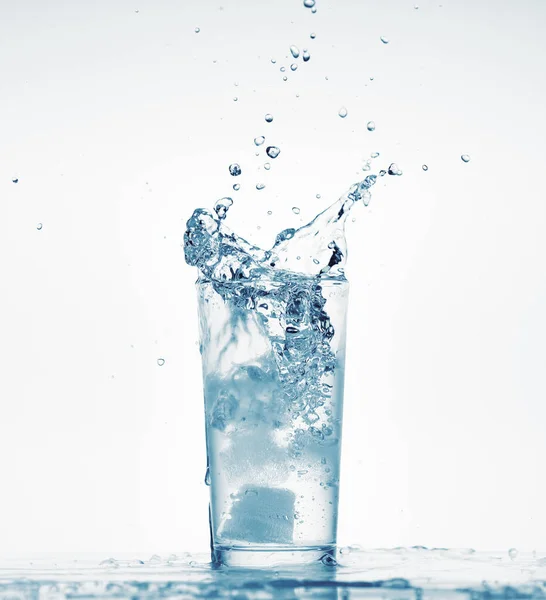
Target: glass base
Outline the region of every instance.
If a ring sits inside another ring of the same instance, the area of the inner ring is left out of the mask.
[[[212,547],[212,564],[232,567],[255,568],[268,568],[280,566],[287,567],[291,566],[308,565],[321,562],[325,565],[335,565],[336,546],[334,545],[300,547],[272,545],[248,546],[221,546],[217,545]]]

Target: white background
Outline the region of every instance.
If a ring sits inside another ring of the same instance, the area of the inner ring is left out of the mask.
[[[546,531],[545,488],[546,188],[544,183],[546,4],[538,0],[423,0],[417,8],[408,0],[318,0],[314,15],[297,0],[130,0],[82,2],[1,0],[0,37],[0,555],[29,552],[157,552],[207,549],[208,536],[204,433],[193,270],[185,265],[180,245],[186,220],[197,206],[209,207],[221,196],[232,195],[231,227],[267,247],[278,229],[306,222],[361,176],[363,159],[378,150],[374,170],[395,161],[405,174],[377,184],[369,210],[357,206],[349,230],[351,296],[339,542],[368,546],[426,545],[496,549],[544,549]],[[282,148],[268,173],[252,141],[258,134]],[[287,56],[290,43],[310,49],[311,60],[291,73]],[[227,165],[237,160],[242,166],[241,192],[233,192]],[[346,120],[336,114],[342,105],[349,109]],[[262,118],[267,111],[276,117],[270,125]],[[376,132],[365,128],[374,119]]]

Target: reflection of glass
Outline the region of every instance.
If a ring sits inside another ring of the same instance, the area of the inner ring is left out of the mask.
[[[245,297],[245,282],[221,283],[201,280],[197,283],[204,387],[208,465],[207,481],[211,486],[210,522],[214,561],[229,565],[258,566],[281,563],[295,564],[311,562],[335,551],[337,522],[347,300],[349,284],[344,279],[307,280],[304,285],[291,287],[287,311],[297,304],[297,326],[289,325],[272,334],[271,325],[263,326],[267,318],[256,306],[233,301],[233,297]],[[331,333],[326,344],[321,327],[330,327]],[[269,314],[277,323],[282,321],[278,314]],[[317,297],[322,319],[317,321]],[[221,295],[217,290],[218,284],[223,286]]]

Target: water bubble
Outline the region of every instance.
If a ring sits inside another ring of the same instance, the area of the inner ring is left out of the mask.
[[[229,171],[232,176],[237,176],[241,175],[242,171],[240,165],[237,163],[232,163],[229,167]]]
[[[259,136],[253,139],[256,146],[259,146],[263,144],[265,140],[265,137],[263,136]]]
[[[42,230],[43,225],[41,224],[43,223],[38,223],[37,226],[37,230]]]
[[[294,45],[291,45],[290,47],[290,51],[293,57],[296,59],[299,57],[300,53],[299,49]]]
[[[198,27],[196,27],[194,31],[196,32],[194,33],[200,33],[200,28]]]
[[[207,465],[205,477],[204,481],[206,486],[211,486],[211,476],[209,467]]]
[[[381,36],[380,39],[383,43],[383,44],[387,44],[389,43],[389,39],[387,37],[383,36]]]
[[[290,67],[292,71],[296,71],[298,67],[299,66],[295,63],[292,63]]]
[[[316,37],[316,35],[313,31],[310,35],[311,40],[312,39],[315,39]]]
[[[265,121],[269,123],[271,123],[273,120],[273,116],[269,113],[265,115]]]
[[[163,358],[158,358],[157,361],[157,363],[159,366],[163,366],[165,363],[165,359]]]
[[[233,205],[233,200],[229,197],[224,197],[215,203],[214,209],[219,219],[223,220],[226,216],[229,209]]]
[[[266,148],[266,153],[269,157],[273,159],[277,158],[280,153],[280,149],[278,147],[274,146],[270,146]]]
[[[371,132],[375,131],[376,127],[376,125],[374,121],[369,121],[367,124],[367,130]]]
[[[303,5],[308,8],[313,8],[315,5],[315,0],[304,0]]]
[[[292,208],[292,212],[297,215],[300,214],[300,208],[295,206],[293,207]]]
[[[12,183],[17,184],[19,181],[19,179],[17,178],[13,178],[12,181]]]
[[[303,52],[302,57],[304,62],[308,62],[310,59],[310,55],[307,49],[304,49]]]
[[[422,170],[424,171],[428,171],[428,166],[425,164],[422,165]]]
[[[468,154],[464,154],[460,156],[463,162],[468,163],[470,161],[470,157]]]
[[[515,560],[517,558],[518,554],[518,550],[515,548],[511,548],[508,550],[508,554],[511,560]]]
[[[271,166],[272,165],[268,162],[267,161],[264,165],[264,169],[269,170],[270,170]]]
[[[265,188],[265,184],[264,183],[260,183],[256,184],[256,190],[261,190]]]
[[[396,163],[391,163],[391,164],[388,169],[388,174],[391,175],[399,176],[403,174],[403,173],[399,168]]]
[[[348,114],[347,108],[343,106],[339,109],[338,114],[341,118],[345,118]]]

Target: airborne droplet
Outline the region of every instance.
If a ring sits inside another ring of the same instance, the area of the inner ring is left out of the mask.
[[[238,97],[234,97],[233,100],[235,102],[239,101],[238,100]]]
[[[388,174],[391,175],[399,176],[403,174],[401,170],[399,168],[396,163],[391,163],[391,164],[388,169]]]
[[[311,40],[312,39],[315,39],[316,37],[316,35],[313,31],[310,35]]]
[[[510,548],[508,551],[509,556],[511,560],[515,560],[517,558],[518,554],[518,550],[515,548]]]
[[[269,170],[270,170],[271,166],[272,165],[268,162],[267,161],[264,165],[264,169]]]
[[[383,36],[381,36],[380,39],[384,44],[388,44],[389,43],[389,39],[387,37]]]
[[[302,57],[304,62],[308,62],[310,59],[310,55],[307,49],[304,49],[303,52]]]
[[[315,5],[315,0],[304,0],[303,5],[308,8],[313,8]]]
[[[232,163],[229,167],[229,171],[232,176],[237,176],[241,175],[242,171],[240,165],[237,163]]]
[[[341,118],[345,118],[348,114],[347,108],[343,106],[339,109],[338,114]]]
[[[200,28],[198,27],[195,28],[195,33],[199,33],[200,32]]]
[[[256,184],[256,188],[257,190],[261,190],[265,188],[265,184],[261,183],[257,183],[259,184]]]
[[[274,146],[270,146],[266,148],[266,152],[269,157],[273,159],[275,159],[280,153],[280,149]]]
[[[296,59],[299,57],[300,53],[299,49],[294,45],[291,45],[290,47],[290,51],[293,57]]]
[[[240,189],[240,184],[237,183],[233,185],[233,189],[236,191],[239,191]]]
[[[367,130],[371,132],[374,131],[375,131],[376,127],[375,122],[373,121],[369,121],[367,124]]]
[[[296,71],[298,67],[299,66],[295,63],[292,63],[290,67],[292,71]]]
[[[207,466],[205,477],[204,481],[206,486],[211,486],[211,476],[209,467]]]
[[[300,214],[300,208],[295,206],[293,207],[292,208],[292,212],[295,214]]]
[[[273,121],[273,116],[269,113],[265,115],[265,121],[269,123]]]
[[[461,155],[462,162],[468,163],[470,160],[470,156],[466,154]]]
[[[17,178],[13,178],[12,181],[12,183],[17,184],[19,181],[19,179]]]
[[[378,152],[374,152],[369,156],[374,159],[380,156],[380,153]]]
[[[422,170],[424,171],[428,171],[428,166],[425,164],[422,165]]]
[[[165,359],[163,358],[158,358],[157,361],[157,363],[159,366],[163,366],[165,363]]]
[[[219,219],[223,220],[226,216],[229,209],[233,204],[233,200],[228,197],[224,197],[215,203],[214,209]]]
[[[263,144],[265,140],[265,137],[263,136],[259,136],[253,139],[256,146],[259,146]]]

